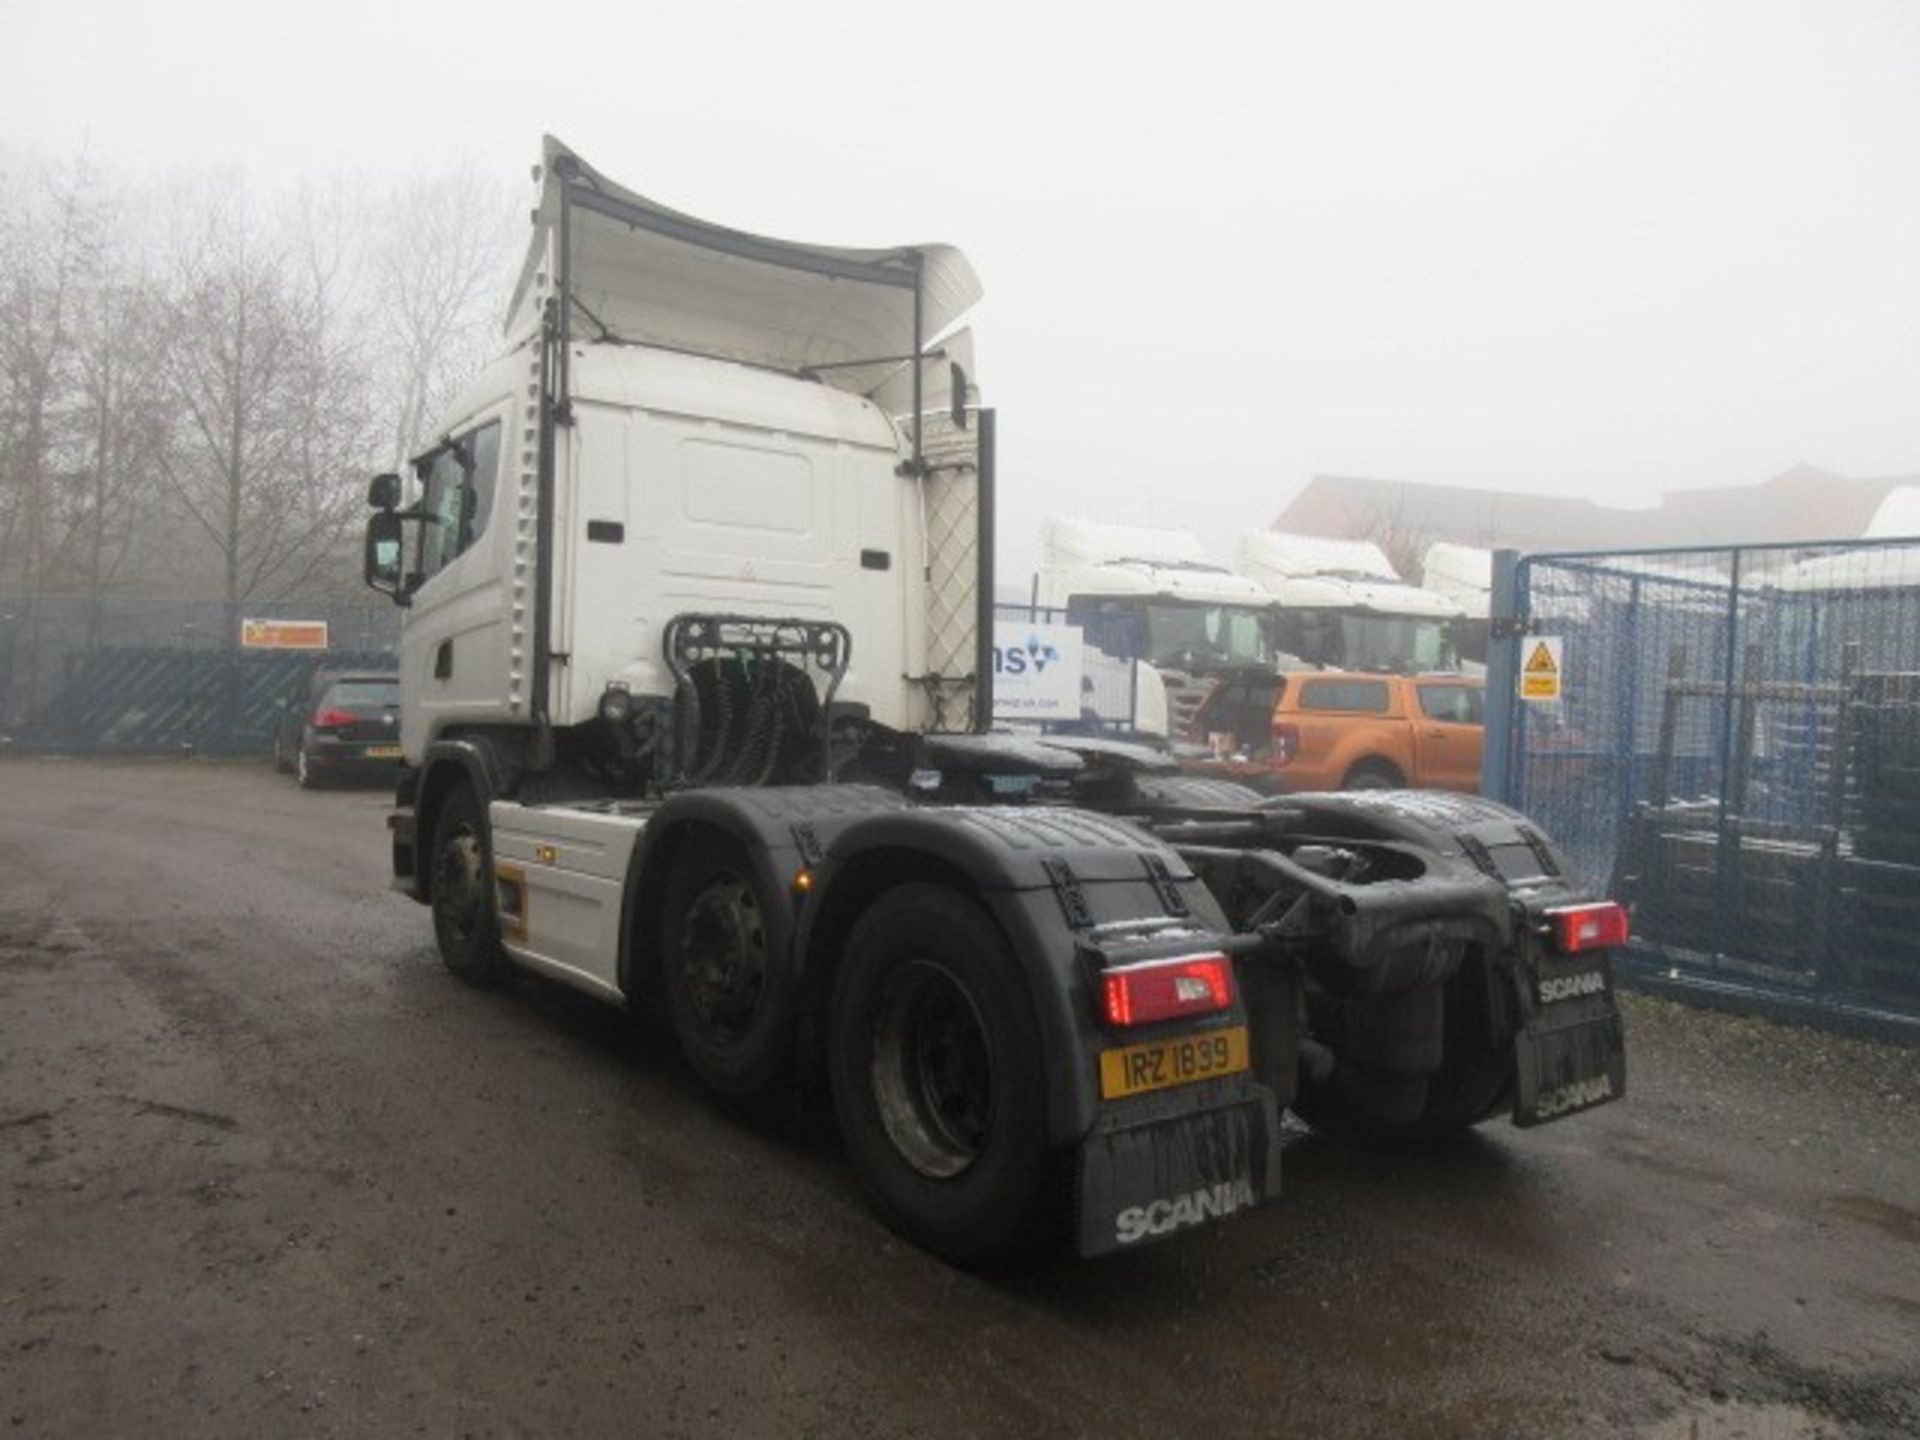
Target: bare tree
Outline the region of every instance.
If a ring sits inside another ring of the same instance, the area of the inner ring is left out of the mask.
[[[147,276],[125,269],[125,255],[116,254],[90,279],[76,311],[73,339],[77,396],[76,427],[83,433],[81,463],[63,492],[64,531],[54,563],[80,587],[87,600],[87,648],[98,646],[106,596],[140,535],[149,533],[160,502],[154,481],[158,461],[169,439],[169,415],[163,389],[164,338],[160,303]]]
[[[0,397],[0,484],[6,512],[0,522],[0,557],[28,597],[39,595],[49,579],[49,561],[56,535],[56,484],[72,398],[72,329],[75,294],[82,274],[94,266],[100,241],[100,199],[96,172],[81,158],[63,169],[45,171],[37,185],[25,187],[23,199],[0,215]]]
[[[296,591],[332,556],[353,515],[359,454],[364,443],[363,409],[353,402],[358,375],[336,303],[339,273],[260,223],[244,184],[232,181],[207,186],[189,200],[188,222],[176,242],[167,294],[166,391],[177,412],[175,441],[158,455],[158,473],[217,559],[231,633],[245,599]]]
[[[381,211],[379,244],[373,257],[370,294],[382,350],[380,369],[389,429],[390,459],[396,469],[422,446],[428,428],[487,357],[497,339],[500,294],[514,256],[511,210],[499,186],[467,168],[456,168],[405,183],[389,194]]]
[[[1363,511],[1355,514],[1348,528],[1348,538],[1369,541],[1377,545],[1403,580],[1415,582],[1423,572],[1425,552],[1436,536],[1409,518],[1403,491],[1391,505],[1370,505]]]

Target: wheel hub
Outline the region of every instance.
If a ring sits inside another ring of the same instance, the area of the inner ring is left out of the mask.
[[[919,960],[902,967],[888,982],[874,1021],[872,1073],[873,1092],[883,1128],[903,1158],[923,1175],[940,1180],[956,1177],[972,1166],[984,1149],[994,1121],[992,1061],[985,1028],[971,997],[949,971],[932,961]]]
[[[433,900],[435,911],[463,943],[475,934],[485,900],[479,839],[470,829],[462,828],[439,848],[434,871]]]
[[[688,909],[681,936],[682,971],[688,995],[703,1025],[722,1043],[738,1039],[752,1023],[765,988],[767,961],[765,923],[754,891],[736,876],[720,877],[703,890]]]

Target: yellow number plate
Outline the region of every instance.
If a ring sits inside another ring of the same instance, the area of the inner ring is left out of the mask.
[[[1102,1051],[1100,1057],[1101,1088],[1103,1099],[1122,1098],[1248,1070],[1250,1064],[1248,1030],[1244,1025]]]
[[[396,759],[400,758],[402,751],[400,746],[393,745],[385,746],[371,746],[366,749],[365,754],[368,759]]]

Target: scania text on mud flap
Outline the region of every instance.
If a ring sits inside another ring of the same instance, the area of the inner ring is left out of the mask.
[[[1389,793],[1259,798],[1232,784],[1183,776],[1164,753],[1103,740],[991,733],[995,414],[981,405],[966,314],[981,292],[968,261],[945,244],[865,249],[789,243],[699,221],[621,188],[550,138],[502,354],[457,398],[409,483],[382,475],[371,486],[365,577],[405,608],[400,655],[402,773],[389,832],[395,886],[427,906],[446,968],[480,987],[528,970],[618,1005],[660,1009],[701,1083],[735,1098],[787,1087],[834,1108],[850,1162],[876,1213],[902,1235],[958,1263],[984,1263],[1057,1238],[1099,1255],[1233,1217],[1279,1194],[1281,1111],[1292,1106],[1324,1129],[1424,1135],[1503,1114],[1530,1125],[1621,1094],[1624,1070],[1605,949],[1556,950],[1554,914],[1592,903],[1522,816],[1472,798]]]

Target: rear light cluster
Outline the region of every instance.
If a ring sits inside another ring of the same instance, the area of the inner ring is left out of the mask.
[[[1554,948],[1565,955],[1625,945],[1630,937],[1629,917],[1625,909],[1616,902],[1601,902],[1546,911]]]
[[[322,708],[314,713],[310,722],[314,729],[339,729],[346,728],[354,724],[358,718],[353,712],[334,708]]]
[[[1300,731],[1297,725],[1289,723],[1274,723],[1272,733],[1271,762],[1274,767],[1284,767],[1298,756],[1300,744]]]
[[[1231,961],[1224,954],[1209,953],[1136,963],[1101,973],[1104,1018],[1110,1026],[1129,1027],[1231,1009],[1234,999]]]

